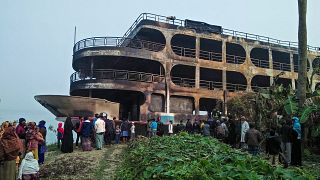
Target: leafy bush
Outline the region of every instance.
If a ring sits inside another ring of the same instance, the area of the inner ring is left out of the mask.
[[[306,174],[303,170],[297,168],[291,169],[285,169],[281,167],[274,167],[268,164],[266,161],[229,147],[228,145],[221,143],[215,139],[202,137],[198,135],[193,136],[186,133],[182,133],[176,136],[155,137],[148,140],[132,142],[124,155],[124,160],[117,172],[118,179],[315,179],[310,175]]]

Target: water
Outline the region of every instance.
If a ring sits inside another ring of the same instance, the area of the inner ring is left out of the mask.
[[[55,116],[48,111],[44,109],[42,110],[20,111],[16,110],[0,110],[0,124],[3,122],[9,120],[7,121],[13,122],[14,120],[18,121],[18,119],[22,117],[26,119],[28,123],[30,121],[34,121],[38,123],[39,121],[44,120],[46,121],[47,133],[46,140],[47,144],[57,143],[56,142],[56,134],[53,132],[49,130],[49,126],[53,126],[53,129],[57,129],[58,122],[55,120]]]

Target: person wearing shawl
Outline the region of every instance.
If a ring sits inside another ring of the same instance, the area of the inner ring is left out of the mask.
[[[292,140],[292,144],[291,161],[291,165],[297,166],[301,166],[302,165],[301,152],[301,128],[300,121],[298,117],[293,117],[292,119],[293,123]]]
[[[60,144],[63,139],[64,132],[64,128],[61,126],[64,125],[60,122],[59,124],[58,122],[57,135],[57,139],[58,143],[57,143],[59,150],[60,148]]]
[[[18,179],[21,180],[32,179],[36,180],[39,179],[39,166],[38,162],[34,157],[32,152],[28,152],[25,157],[22,161],[19,170]]]
[[[0,139],[0,179],[7,180],[15,180],[16,178],[16,158],[21,152],[21,145],[18,137],[16,133],[15,132],[15,128],[13,127],[9,127],[5,128],[2,136]]]
[[[23,146],[21,147],[23,147],[22,151],[21,156],[20,158],[22,159],[24,157],[25,153],[26,137],[26,120],[23,118],[19,118],[19,123],[17,127],[16,128],[16,133],[18,136],[20,141]]]
[[[67,153],[72,153],[73,151],[73,133],[72,135],[73,128],[73,124],[71,120],[71,117],[67,117],[67,118],[64,125],[64,132],[62,144],[61,149],[62,152]]]
[[[92,150],[90,136],[92,132],[92,125],[89,119],[87,118],[89,117],[84,117],[84,120],[81,130],[80,129],[82,146],[83,151],[90,151]]]
[[[27,146],[27,150],[33,152],[35,159],[39,160],[38,148],[38,144],[43,142],[44,141],[42,135],[41,137],[41,133],[38,133],[37,130],[36,123],[34,122],[30,122],[29,125],[29,127],[26,133]]]
[[[39,122],[38,129],[39,127],[39,132],[40,132],[44,140],[44,141],[39,143],[38,148],[39,160],[39,164],[43,164],[45,159],[46,145],[46,136],[47,132],[46,127],[45,125],[46,121],[42,120]]]

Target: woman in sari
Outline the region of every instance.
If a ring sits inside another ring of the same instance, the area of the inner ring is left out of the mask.
[[[61,149],[62,152],[67,153],[72,153],[73,151],[73,136],[72,132],[73,128],[73,124],[70,117],[68,117],[65,122],[64,127],[64,133]]]
[[[22,148],[18,137],[16,133],[15,132],[15,128],[13,127],[8,127],[6,128],[5,128],[1,138],[0,139],[0,179],[7,180],[15,180],[16,178],[16,160],[17,156],[21,153]]]
[[[27,146],[27,150],[32,152],[33,153],[36,160],[39,160],[38,148],[38,144],[43,142],[44,141],[40,133],[39,134],[37,130],[36,123],[34,122],[30,122],[29,125],[29,129],[28,129],[26,134]]]

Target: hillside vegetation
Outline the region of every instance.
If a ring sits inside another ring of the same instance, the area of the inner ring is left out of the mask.
[[[279,166],[273,167],[261,157],[254,157],[246,153],[230,147],[212,138],[207,138],[197,135],[189,135],[185,132],[175,136],[156,137],[137,141],[130,144],[125,153],[124,159],[117,172],[118,179],[314,179],[311,175],[298,168],[293,168],[285,169]]]

